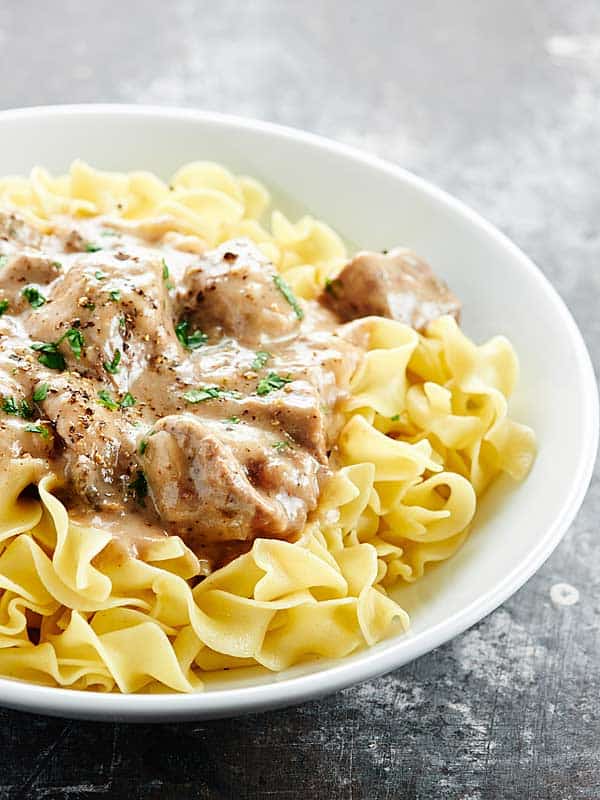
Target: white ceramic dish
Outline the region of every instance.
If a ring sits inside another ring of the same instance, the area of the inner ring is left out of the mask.
[[[307,210],[328,222],[352,243],[377,250],[399,244],[408,245],[428,259],[464,302],[463,328],[478,340],[502,332],[510,337],[521,359],[521,381],[511,406],[515,417],[536,429],[540,451],[531,475],[521,486],[500,481],[484,499],[473,535],[458,555],[430,573],[423,581],[396,593],[412,616],[412,632],[340,661],[312,663],[281,674],[245,674],[197,695],[104,695],[49,688],[0,679],[0,705],[60,716],[134,721],[194,719],[236,715],[295,703],[325,694],[397,668],[461,633],[505,601],[536,571],[557,545],[581,505],[592,472],[598,440],[598,396],[593,370],[583,339],[562,300],[530,260],[498,231],[458,201],[403,170],[352,149],[312,135],[263,123],[201,112],[130,106],[74,106],[25,109],[0,113],[0,175],[26,172],[36,163],[55,171],[65,171],[73,157],[80,157],[101,168],[126,170],[145,167],[167,177],[184,162],[209,158],[261,179],[272,189],[276,204],[293,216]]]

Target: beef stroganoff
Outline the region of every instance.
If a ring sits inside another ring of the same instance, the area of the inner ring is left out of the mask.
[[[306,216],[295,224],[275,210],[265,224],[269,195],[259,183],[206,161],[185,165],[166,184],[150,173],[105,173],[76,161],[67,175],[55,177],[36,167],[29,177],[0,179],[0,481],[0,675],[77,689],[130,692],[201,690],[206,673],[258,665],[276,672],[307,658],[344,656],[409,627],[408,615],[387,593],[394,584],[421,579],[428,564],[449,558],[467,537],[481,492],[503,471],[518,481],[526,476],[536,452],[533,431],[509,418],[507,404],[517,378],[517,358],[504,336],[476,346],[459,329],[460,301],[421,258],[405,248],[348,256],[343,242],[326,224]]]

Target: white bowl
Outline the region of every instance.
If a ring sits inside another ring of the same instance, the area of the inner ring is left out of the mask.
[[[0,678],[0,703],[14,708],[62,716],[133,721],[195,719],[234,715],[297,703],[390,671],[435,648],[483,618],[516,591],[538,569],[560,541],[581,504],[592,473],[598,438],[598,398],[593,369],[583,340],[566,306],[542,274],[518,248],[479,216],[443,192],[398,167],[316,136],[264,123],[202,112],[129,106],[79,106],[35,108],[0,113],[0,175],[26,172],[36,163],[61,172],[78,156],[98,167],[121,170],[146,168],[166,177],[187,160],[209,159],[223,162],[233,170],[256,176],[272,189],[276,205],[293,215],[308,211],[331,224],[350,242],[364,248],[384,249],[397,244],[408,245],[428,259],[464,302],[463,326],[478,341],[501,332],[511,339],[521,360],[521,380],[512,404],[512,415],[536,429],[540,450],[531,474],[522,485],[499,481],[484,499],[473,534],[458,555],[429,573],[421,582],[395,593],[412,616],[412,631],[337,662],[314,662],[280,674],[242,675],[195,695],[105,695],[42,687]]]

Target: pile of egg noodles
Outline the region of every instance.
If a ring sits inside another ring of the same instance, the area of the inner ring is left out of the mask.
[[[128,692],[199,691],[207,678],[225,670],[259,666],[275,672],[312,657],[343,657],[409,627],[408,614],[387,594],[390,587],[422,578],[427,564],[449,559],[467,537],[480,494],[503,471],[518,481],[526,476],[536,452],[533,431],[509,418],[507,404],[517,379],[518,363],[509,341],[498,336],[478,347],[463,334],[453,319],[445,316],[430,324],[424,336],[396,321],[373,317],[353,323],[366,329],[369,348],[344,409],[346,421],[338,442],[339,468],[321,496],[318,515],[295,542],[257,538],[251,550],[198,583],[198,560],[177,536],[159,540],[140,558],[111,555],[111,534],[75,523],[54,493],[59,481],[41,460],[11,460],[0,467],[0,675],[75,689]],[[172,234],[183,248],[198,252],[240,235],[257,242],[299,296],[312,299],[348,259],[343,241],[329,226],[308,216],[293,224],[279,211],[272,212],[268,228],[264,223],[270,195],[255,179],[233,175],[220,165],[202,161],[183,166],[167,184],[148,172],[102,173],[78,160],[66,175],[54,178],[39,166],[27,177],[0,178],[0,207],[14,209],[42,230],[50,232],[56,215],[78,217],[106,214],[132,220],[172,219]],[[36,483],[40,499],[22,491]]]

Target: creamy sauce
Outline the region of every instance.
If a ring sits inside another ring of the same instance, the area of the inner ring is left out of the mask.
[[[299,301],[254,243],[239,238],[208,252],[200,239],[172,232],[169,218],[134,222],[98,217],[85,220],[58,219],[44,236],[15,215],[0,211],[0,460],[28,457],[43,459],[63,483],[62,498],[74,521],[111,532],[114,553],[146,553],[158,539],[178,535],[202,561],[204,573],[247,550],[258,535],[294,539],[317,507],[320,489],[330,474],[331,454],[342,422],[338,409],[367,345],[352,326],[340,322],[370,315],[388,316],[420,329],[441,313],[459,314],[460,302],[421,259],[405,249],[356,255],[326,288],[319,302]]]
[[[250,241],[236,240],[204,254],[198,240],[173,234],[166,219],[135,225],[102,218],[59,221],[51,233],[44,236],[10,214],[0,214],[0,372],[2,456],[43,458],[64,483],[62,498],[74,520],[107,530],[129,551],[139,553],[155,538],[178,534],[207,564],[207,571],[249,548],[255,536],[295,537],[317,505],[320,487],[329,474],[328,457],[341,423],[336,408],[364,351],[341,336],[338,317],[318,303],[298,301],[275,276],[275,270]]]

